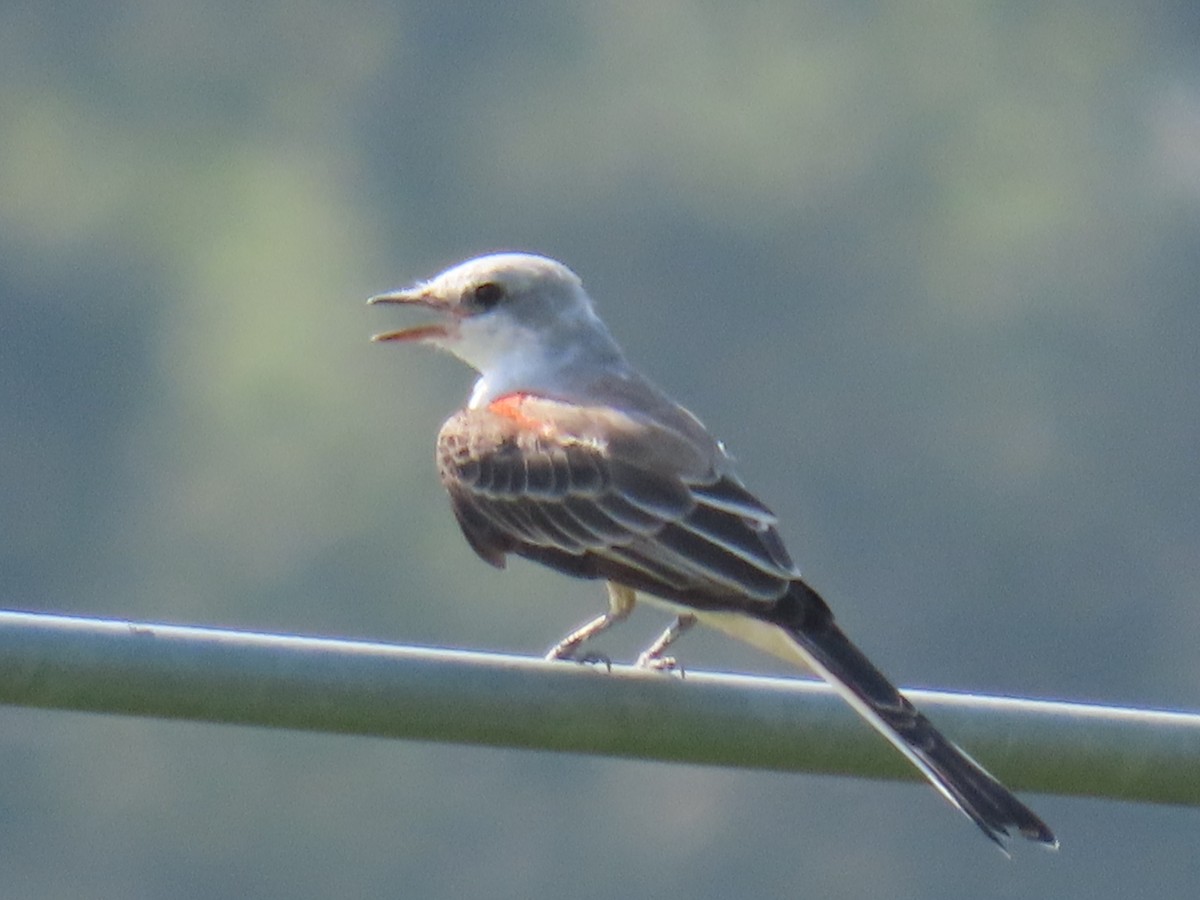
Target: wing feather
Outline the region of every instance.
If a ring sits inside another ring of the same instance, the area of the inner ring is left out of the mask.
[[[564,514],[569,515],[590,531],[594,536],[596,548],[628,543],[637,538],[637,534],[607,513],[593,498],[568,495],[559,504]]]
[[[685,515],[696,503],[688,487],[678,478],[622,460],[611,459],[608,466],[612,487],[626,501],[659,520],[670,521]]]
[[[714,441],[708,449],[654,422],[633,419],[606,408],[591,410],[538,398],[522,408],[520,418],[485,409],[466,409],[448,420],[439,435],[438,469],[451,497],[459,523],[474,550],[493,565],[502,565],[507,552],[527,556],[576,576],[609,578],[684,604],[717,606],[750,601],[772,602],[782,595],[797,573],[774,528],[775,516],[724,469],[728,461]]]
[[[566,462],[566,478],[563,483],[566,494],[577,496],[595,496],[606,488],[609,482],[606,473],[593,453],[577,452],[572,454],[564,452],[563,456]]]
[[[554,509],[553,505],[526,500],[522,501],[509,501],[512,506],[518,507],[535,529],[532,542],[543,546],[556,548],[574,555],[582,554],[588,547],[568,528],[564,528],[553,514]]]
[[[669,523],[656,536],[656,545],[671,551],[695,571],[712,580],[721,583],[730,592],[743,591],[758,599],[774,599],[778,597],[782,578],[773,570],[766,570],[732,553],[717,551],[713,543],[689,531],[678,523]]]
[[[776,524],[777,520],[776,516],[733,477],[725,476],[708,484],[691,484],[692,493],[698,501],[712,508],[772,525]]]
[[[575,516],[562,502],[555,504],[544,504],[541,511],[546,518],[551,521],[556,529],[569,536],[576,546],[574,553],[599,550],[611,542],[597,534],[595,530]]]
[[[798,577],[799,574],[773,529],[761,527],[759,521],[749,520],[703,504],[696,506],[689,515],[677,522],[679,527],[729,553],[767,572],[773,572],[782,577]]]

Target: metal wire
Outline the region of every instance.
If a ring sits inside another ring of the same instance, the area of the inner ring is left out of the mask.
[[[619,666],[583,665],[496,654],[0,611],[0,704],[607,755],[702,764],[816,772],[875,778],[917,778],[917,774],[822,683],[808,680],[753,677],[688,671],[686,679]],[[1200,714],[919,690],[906,691],[946,732],[1013,789],[1200,806]]]

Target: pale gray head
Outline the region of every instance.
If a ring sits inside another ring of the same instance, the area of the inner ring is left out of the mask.
[[[428,343],[454,354],[481,374],[470,404],[477,406],[510,391],[569,386],[579,374],[593,377],[601,371],[615,372],[627,369],[621,352],[596,314],[579,278],[564,265],[546,257],[519,253],[502,253],[471,259],[411,288],[377,295],[367,302],[416,305],[440,314],[437,322],[374,335],[375,341],[404,341]]]

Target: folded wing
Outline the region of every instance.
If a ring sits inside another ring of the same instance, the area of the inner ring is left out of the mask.
[[[530,396],[519,405],[460,411],[443,426],[438,439],[439,471],[464,534],[478,554],[493,565],[502,566],[507,553],[516,553],[578,576],[613,579],[668,599],[702,607],[775,601],[798,574],[777,533],[774,515],[746,490],[723,463],[727,460],[714,442],[698,446],[693,437],[604,408],[591,410]]]

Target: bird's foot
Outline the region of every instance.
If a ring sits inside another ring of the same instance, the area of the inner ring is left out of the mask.
[[[573,641],[568,638],[547,652],[543,658],[547,661],[571,661],[586,665],[603,664],[610,672],[612,667],[612,661],[610,657],[604,654],[595,652],[590,652],[580,655],[576,655],[583,641]]]
[[[633,589],[610,582],[607,585],[609,596],[609,611],[589,621],[568,635],[545,654],[545,660],[574,659],[576,652],[582,644],[616,624],[626,619],[632,612],[636,603],[636,596]],[[606,664],[611,666],[611,662],[602,657]]]
[[[564,660],[573,660],[581,641],[573,641],[569,638],[552,647],[542,658],[547,661]]]
[[[683,634],[694,626],[696,622],[695,616],[686,614],[679,617],[637,658],[636,667],[645,669],[679,674],[680,678],[684,678],[684,670],[675,657],[665,655],[667,649]]]
[[[648,652],[644,652],[636,659],[635,666],[640,669],[678,675],[682,680],[685,676],[685,669],[673,656],[660,656],[652,655]]]

